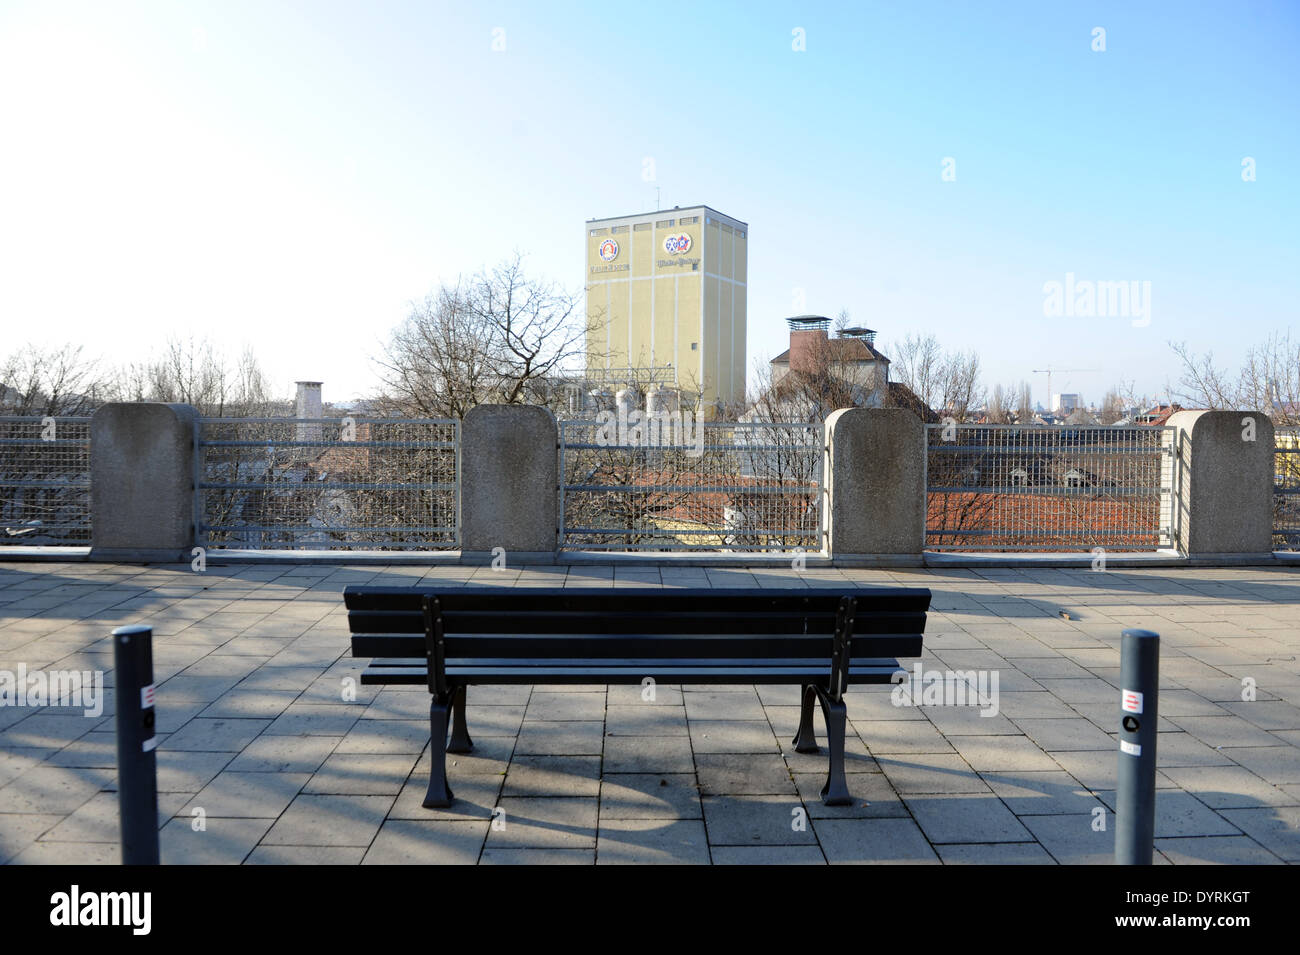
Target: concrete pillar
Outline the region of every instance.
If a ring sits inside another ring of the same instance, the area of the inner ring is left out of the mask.
[[[1178,549],[1189,556],[1240,555],[1262,556],[1271,554],[1274,426],[1265,414],[1248,411],[1180,411],[1171,416],[1168,424],[1174,428],[1179,461],[1175,532]]]
[[[91,423],[91,449],[92,559],[142,561],[189,561],[195,541],[194,512],[194,454],[198,414],[190,405],[141,402],[104,404],[94,413]]]
[[[544,407],[517,405],[480,405],[469,410],[462,423],[461,458],[461,496],[462,552],[465,556],[490,557],[494,548],[504,548],[507,566],[515,559],[554,559],[558,540],[558,430],[555,416]]]
[[[836,411],[827,418],[824,473],[827,492],[826,510],[829,554],[833,559],[860,554],[920,558],[925,544],[926,496],[926,442],[923,422],[907,409],[854,408]]]

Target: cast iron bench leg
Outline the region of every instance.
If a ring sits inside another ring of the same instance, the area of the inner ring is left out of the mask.
[[[811,685],[804,685],[801,690],[801,714],[799,727],[796,736],[792,742],[796,753],[814,753],[819,752],[819,747],[817,742],[813,723],[814,715],[814,708],[817,698],[816,688]]]
[[[430,782],[423,804],[424,808],[448,808],[452,805],[453,795],[446,778],[445,743],[447,737],[450,700],[446,697],[441,698],[435,693],[432,699],[430,711],[431,736],[430,757]]]
[[[821,791],[824,804],[830,806],[842,806],[851,805],[853,801],[847,787],[845,772],[845,752],[846,706],[842,700],[834,700],[818,688],[817,694],[820,700],[827,728],[829,756],[829,768],[827,780]]]
[[[452,702],[452,720],[451,739],[446,748],[446,752],[454,754],[461,754],[470,752],[473,747],[472,741],[468,733],[466,718],[466,686],[459,686],[453,691]]]

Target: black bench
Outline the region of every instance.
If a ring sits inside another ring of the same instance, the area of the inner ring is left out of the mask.
[[[827,728],[830,773],[821,794],[827,805],[850,805],[844,767],[846,715],[843,692],[850,684],[885,684],[900,668],[896,658],[919,656],[931,595],[928,589],[879,588],[723,589],[585,589],[474,587],[428,589],[350,586],[344,590],[354,657],[373,659],[361,677],[362,684],[427,684],[431,694],[431,737],[434,744],[425,808],[448,807],[452,801],[443,752],[464,753],[472,748],[465,716],[466,686],[498,684],[641,684],[648,678],[663,684],[790,684],[802,686],[800,727],[792,744],[801,754],[819,751],[813,727],[813,703],[820,702]]]

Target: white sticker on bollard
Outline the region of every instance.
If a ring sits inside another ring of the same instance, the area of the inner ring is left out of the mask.
[[[1121,709],[1127,712],[1138,713],[1143,713],[1143,694],[1132,690],[1122,690]]]
[[[1121,751],[1129,755],[1136,756],[1140,756],[1141,752],[1141,745],[1130,743],[1126,741],[1120,741],[1120,747]]]

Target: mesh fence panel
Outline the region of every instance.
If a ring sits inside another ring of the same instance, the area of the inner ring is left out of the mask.
[[[41,418],[0,416],[0,545],[90,546],[91,540],[90,421],[88,417]]]
[[[682,429],[667,423],[639,434],[617,434],[610,425],[588,420],[560,421],[562,501],[561,548],[663,551],[711,550],[785,552],[822,550],[822,429],[820,425],[706,422]]]
[[[1275,430],[1274,463],[1273,528],[1273,549],[1293,551],[1300,548],[1300,428],[1280,428]]]
[[[1174,470],[1174,432],[1170,427],[1031,427],[940,424],[927,426],[927,548],[936,550],[1055,551],[1089,550],[1099,547],[1111,550],[1151,550],[1172,545]]]
[[[200,421],[198,519],[200,541],[208,546],[230,548],[298,548],[358,550],[387,549],[453,549],[459,546],[458,444],[460,424],[453,420],[397,419],[321,419],[209,418]]]

